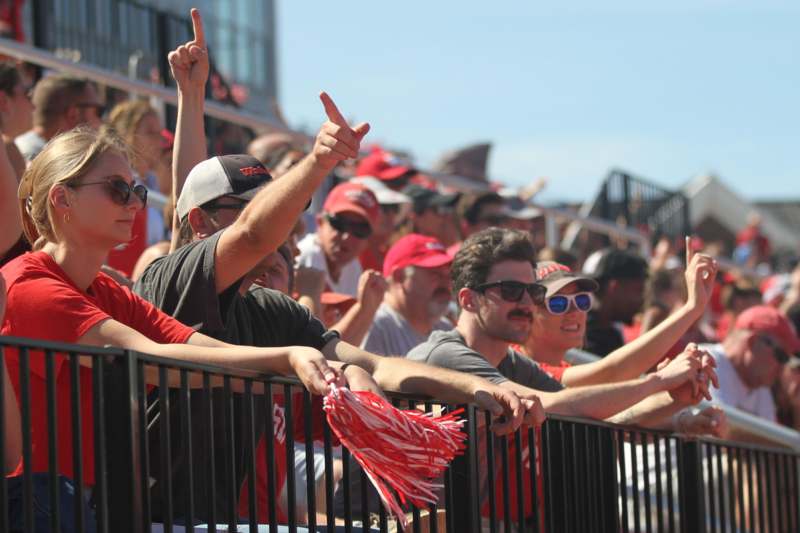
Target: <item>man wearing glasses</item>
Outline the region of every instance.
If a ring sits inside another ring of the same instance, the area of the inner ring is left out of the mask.
[[[86,125],[97,129],[102,123],[103,104],[94,85],[87,80],[66,75],[53,75],[40,80],[33,89],[32,102],[34,106],[33,117],[33,128],[15,139],[16,144],[26,161],[32,160],[52,137],[81,125]]]
[[[354,297],[358,296],[358,285],[362,270],[358,258],[366,246],[380,215],[378,200],[369,188],[362,184],[347,182],[339,185],[330,191],[326,199],[321,213],[317,215],[318,227],[316,233],[309,234],[297,244],[300,252],[297,258],[297,266],[311,268],[326,272],[326,284],[329,291],[349,295]]]
[[[770,388],[776,380],[784,364],[789,361],[790,356],[800,351],[800,342],[794,329],[786,317],[773,307],[761,305],[750,308],[739,315],[732,330],[721,344],[701,346],[710,352],[717,362],[720,386],[713,394],[714,400],[746,411],[772,421],[776,420],[775,406]]]
[[[446,332],[434,331],[426,342],[411,350],[407,357],[433,365],[476,374],[513,391],[524,398],[538,396],[546,412],[608,420],[617,422],[655,425],[689,404],[697,403],[704,397],[710,400],[709,381],[717,381],[710,356],[693,351],[683,353],[667,365],[652,374],[611,384],[603,384],[565,389],[530,359],[510,349],[510,345],[524,343],[529,335],[536,305],[544,303],[547,288],[537,283],[533,260],[535,252],[529,236],[520,231],[495,228],[489,228],[473,235],[463,243],[451,266],[451,279],[461,312],[455,329]]]

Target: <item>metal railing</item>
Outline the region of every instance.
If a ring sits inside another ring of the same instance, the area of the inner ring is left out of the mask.
[[[222,527],[255,530],[259,524],[317,531],[388,531],[394,525],[345,448],[338,451],[317,402],[293,380],[184,362],[127,351],[0,337],[0,354],[7,363],[20,402],[23,449],[20,473],[0,481],[0,530],[7,532],[15,519],[25,531],[33,531],[42,496],[54,504],[43,530],[54,530],[68,516],[80,532],[95,524],[97,531],[189,531]],[[490,531],[797,531],[800,473],[796,452],[709,440],[686,439],[680,436],[552,415],[540,430],[525,428],[506,438],[493,435],[489,414],[466,405],[467,448],[443,475],[439,505],[427,510],[407,507],[412,531],[457,532]],[[441,408],[427,399],[392,394],[395,404],[439,412]],[[76,497],[67,502],[59,488],[67,471],[73,476]],[[60,463],[61,449],[69,442],[73,451],[68,465]],[[94,483],[85,473],[89,464],[94,465]],[[91,495],[91,505],[72,505]],[[71,412],[69,421],[58,418]]]

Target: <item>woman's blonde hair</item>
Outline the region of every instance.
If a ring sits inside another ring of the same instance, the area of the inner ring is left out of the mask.
[[[53,209],[49,199],[50,190],[57,185],[67,185],[75,183],[91,169],[99,157],[108,152],[116,152],[127,159],[129,155],[127,146],[119,136],[110,131],[97,131],[87,127],[79,127],[52,138],[43,149],[32,161],[22,176],[18,193],[25,237],[32,245],[34,250],[40,249],[47,242],[57,242]]]
[[[157,112],[146,100],[132,99],[117,104],[110,112],[108,118],[108,128],[113,130],[127,143],[131,157],[138,157],[140,154],[135,153],[136,141],[136,130],[142,120],[147,116],[152,114],[157,116]]]

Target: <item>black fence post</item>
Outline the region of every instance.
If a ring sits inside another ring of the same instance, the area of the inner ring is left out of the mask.
[[[120,356],[116,357],[105,365],[104,383],[105,387],[106,443],[107,456],[108,502],[109,516],[113,517],[114,531],[136,533],[143,531],[142,516],[142,489],[140,443],[138,432],[140,415],[136,384],[137,357],[135,352],[126,351]]]
[[[467,421],[468,446],[463,455],[456,456],[451,464],[450,468],[452,475],[452,508],[446,511],[453,517],[453,530],[459,532],[473,532],[479,530],[479,523],[475,519],[476,513],[479,517],[480,499],[480,492],[476,464],[478,458],[476,451],[478,438],[478,433],[476,429],[478,412],[471,406],[467,406],[464,411]]]
[[[702,465],[702,456],[699,442],[695,440],[680,441],[680,454],[678,475],[679,481],[679,495],[681,519],[685,531],[700,532],[705,532],[705,507]]]

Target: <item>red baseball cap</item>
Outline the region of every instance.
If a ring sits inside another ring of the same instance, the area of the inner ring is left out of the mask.
[[[735,329],[743,329],[772,336],[788,354],[793,354],[800,351],[800,341],[794,328],[785,316],[779,311],[773,307],[764,305],[758,305],[750,308],[741,313],[738,317],[735,323]]]
[[[433,237],[412,233],[401,238],[390,248],[385,257],[383,267],[383,275],[388,278],[395,270],[409,266],[417,266],[427,268],[436,268],[450,264],[453,258],[447,251],[443,244]]]
[[[323,211],[332,214],[336,214],[344,212],[350,212],[360,215],[366,219],[371,226],[374,226],[377,221],[380,214],[380,206],[373,192],[365,186],[359,183],[345,182],[333,188],[327,196],[323,206]]]
[[[381,149],[376,149],[357,164],[355,176],[374,176],[381,180],[389,181],[399,178],[414,169],[390,152],[385,151]]]

